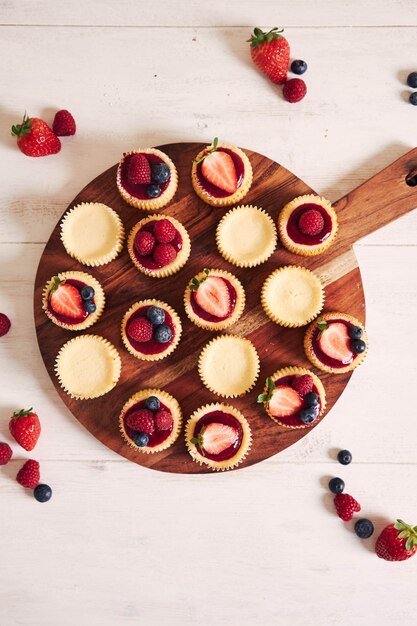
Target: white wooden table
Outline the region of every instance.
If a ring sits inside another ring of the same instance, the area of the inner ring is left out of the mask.
[[[173,141],[210,141],[214,136],[261,152],[282,163],[331,200],[337,199],[417,144],[417,109],[406,102],[405,76],[417,67],[417,6],[414,0],[322,1],[267,0],[211,1],[120,1],[4,0],[0,3],[0,157],[2,177],[0,192],[0,308],[12,318],[12,331],[0,341],[0,440],[8,440],[8,418],[14,410],[32,405],[40,414],[44,432],[34,452],[16,451],[13,462],[0,470],[0,626],[116,626],[120,624],[216,626],[409,625],[417,623],[417,558],[397,565],[378,560],[373,552],[374,541],[361,542],[335,514],[326,485],[330,475],[340,475],[378,529],[398,516],[417,524],[416,405],[417,211],[356,245],[366,293],[370,356],[327,419],[298,444],[267,462],[235,473],[194,477],[165,475],[130,464],[101,445],[82,428],[59,400],[38,353],[32,313],[33,278],[45,242],[66,205],[86,183],[118,160],[123,150]],[[245,41],[254,25],[269,27],[284,24],[294,57],[308,61],[308,96],[296,106],[285,103],[277,89],[253,68]],[[64,140],[60,155],[37,160],[21,156],[8,132],[26,110],[51,122],[58,108],[68,108],[77,119],[78,135]],[[13,480],[24,458],[38,458],[43,480],[54,487],[51,503],[41,506]],[[352,450],[355,461],[345,469],[333,459],[340,446]]]

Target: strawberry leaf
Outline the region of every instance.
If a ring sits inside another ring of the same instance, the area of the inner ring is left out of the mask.
[[[324,320],[319,319],[318,321],[317,319],[317,327],[319,331],[318,336],[319,339],[321,335],[322,335],[324,331],[328,329],[329,326],[327,322]]]
[[[398,519],[395,523],[394,526],[394,528],[398,530],[402,530],[406,528],[407,526],[403,521]]]
[[[407,551],[411,551],[412,550],[414,546],[413,547],[414,542],[412,538],[413,537],[409,537],[405,545],[405,547]]]
[[[410,537],[409,536],[409,532],[408,530],[404,530],[399,533],[398,538]]]
[[[261,393],[263,394],[259,394],[257,399],[257,403],[262,403],[266,402],[267,398],[268,398],[268,394],[266,393]]]

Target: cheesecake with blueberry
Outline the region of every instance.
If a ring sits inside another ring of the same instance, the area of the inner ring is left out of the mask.
[[[128,252],[133,263],[139,271],[149,276],[160,278],[174,274],[182,268],[188,259],[191,251],[190,238],[186,229],[179,221],[172,217],[164,215],[153,215],[139,221],[130,232],[128,239]]]
[[[241,149],[227,144],[219,143],[216,137],[212,144],[204,148],[196,157],[193,162],[191,175],[193,188],[198,196],[206,203],[215,207],[232,205],[242,200],[251,187],[253,176],[252,167],[247,156]]]
[[[286,367],[275,372],[272,376],[267,378],[263,393],[258,396],[258,402],[263,404],[268,415],[271,419],[285,428],[294,429],[306,428],[317,422],[324,412],[326,404],[326,397],[323,385],[318,377],[308,369],[297,367]]]
[[[278,218],[278,229],[281,242],[286,249],[299,255],[312,256],[320,254],[329,248],[336,238],[338,227],[337,215],[330,202],[323,197],[309,194],[297,197],[283,207]]]
[[[237,466],[242,463],[249,451],[252,439],[250,427],[242,413],[232,406],[220,403],[212,403],[196,410],[189,419],[186,425],[186,446],[194,461],[213,470],[226,470]]]
[[[123,438],[129,446],[138,451],[149,454],[159,452],[168,448],[176,441],[180,433],[182,424],[182,412],[176,399],[166,392],[160,389],[143,389],[131,397],[124,405],[119,418],[119,427]]]
[[[223,270],[206,268],[193,277],[185,290],[184,301],[186,314],[195,325],[208,330],[222,330],[230,327],[241,317],[245,304],[245,292],[239,280],[232,274]]]
[[[154,361],[163,359],[172,353],[179,343],[182,331],[181,321],[174,309],[167,304],[158,300],[150,299],[134,303],[123,317],[121,329],[123,342],[127,350],[136,358],[147,361]]]
[[[329,373],[340,374],[351,371],[360,365],[366,357],[368,346],[368,340],[364,325],[351,315],[337,312],[327,312],[319,316],[307,329],[304,340],[304,346],[306,354],[311,363],[321,370]]]
[[[124,200],[130,205],[142,210],[157,210],[168,204],[174,196],[178,186],[178,176],[176,168],[172,160],[162,151],[152,148],[145,148],[124,153],[117,170],[117,187]]]

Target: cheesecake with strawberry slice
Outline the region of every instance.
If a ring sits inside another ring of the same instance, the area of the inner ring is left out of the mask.
[[[199,408],[192,414],[187,423],[185,435],[187,448],[194,461],[213,470],[226,470],[238,466],[246,457],[251,446],[252,437],[250,427],[244,415],[234,407],[223,403],[212,403]]]
[[[196,157],[193,162],[191,175],[193,187],[196,193],[203,201],[212,206],[229,206],[242,200],[251,187],[253,176],[252,167],[247,156],[241,149],[227,144],[219,143],[216,137],[212,144],[204,148]]]
[[[239,280],[232,274],[223,270],[206,268],[192,279],[185,290],[184,301],[186,314],[193,323],[202,328],[209,330],[223,330],[233,325],[242,315],[245,304],[245,292]]]
[[[48,318],[55,324],[67,330],[77,331],[89,328],[98,320],[104,310],[105,302],[104,292],[99,282],[88,273],[76,271],[61,272],[49,280],[44,289],[42,299],[42,307]]]
[[[326,395],[322,382],[314,373],[307,369],[299,367],[291,366],[279,370],[266,379],[265,387],[263,393],[258,396],[258,403],[262,403],[269,417],[277,423],[286,428],[293,429],[299,429],[309,427],[316,423],[323,416],[326,404]]]
[[[360,365],[366,357],[368,346],[368,338],[363,324],[351,315],[337,312],[328,312],[321,315],[315,321],[311,323],[306,332],[304,340],[304,346],[307,357],[316,367],[328,373],[339,374],[351,371]]]

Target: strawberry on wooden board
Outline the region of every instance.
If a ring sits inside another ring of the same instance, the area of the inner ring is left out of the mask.
[[[221,146],[218,150],[218,138],[216,137],[210,146],[205,152],[203,157],[193,162],[197,163],[201,163],[201,172],[205,179],[213,185],[226,192],[232,194],[236,192],[238,185],[238,179],[235,166],[232,157],[226,152],[221,150]]]
[[[375,549],[377,556],[385,560],[392,561],[402,561],[411,558],[417,551],[417,526],[413,527],[398,519],[396,522],[389,525],[383,529],[376,542]]]
[[[268,76],[273,83],[280,84],[286,83],[290,54],[290,47],[288,42],[281,34],[284,29],[275,27],[268,32],[264,32],[259,28],[255,28],[253,33],[248,41],[250,44],[251,57],[254,62],[264,74]]]
[[[320,332],[318,343],[321,350],[329,357],[343,363],[348,363],[352,360],[353,354],[351,348],[351,341],[347,326],[341,322],[336,322],[329,324],[323,321],[319,320],[317,325],[318,325]]]
[[[231,301],[229,291],[226,283],[221,277],[209,276],[205,280],[201,280],[197,289],[195,292],[195,298],[198,304],[203,310],[212,315],[219,318],[224,318],[229,314]]]
[[[286,417],[292,415],[302,408],[303,402],[298,393],[291,387],[282,385],[277,387],[273,393],[271,398],[269,401],[269,410],[272,416],[277,417]]]
[[[20,446],[21,445],[26,450],[30,451],[34,448],[39,438],[41,431],[41,427],[38,415],[33,412],[32,408],[25,410],[20,410],[19,412],[15,412],[11,418],[9,424],[9,429],[11,434]]]
[[[39,118],[30,118],[25,114],[21,124],[12,126],[12,135],[17,137],[17,144],[21,152],[30,157],[38,157],[50,155],[58,153],[61,148],[61,143],[59,139],[44,121]]]
[[[203,452],[212,455],[217,455],[234,445],[238,437],[238,433],[236,429],[227,425],[219,423],[210,423],[201,431],[198,444]]]
[[[54,282],[50,290],[50,305],[54,312],[60,315],[73,319],[80,319],[84,317],[85,312],[81,295],[79,291],[75,286],[60,280],[59,277],[54,277]]]

